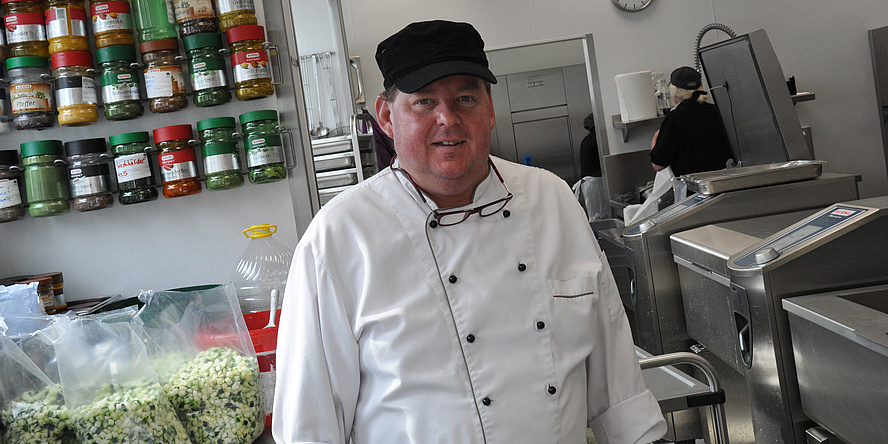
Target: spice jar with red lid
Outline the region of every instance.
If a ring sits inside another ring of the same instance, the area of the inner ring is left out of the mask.
[[[158,162],[163,184],[163,194],[167,199],[200,193],[202,188],[199,178],[196,156],[191,143],[196,143],[192,140],[193,136],[191,124],[182,124],[163,127],[153,130],[155,145],[159,151]]]

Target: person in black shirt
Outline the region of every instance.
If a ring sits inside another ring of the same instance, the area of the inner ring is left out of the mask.
[[[660,128],[654,136],[650,156],[653,167],[657,172],[670,166],[676,177],[687,174],[723,169],[733,157],[727,136],[716,106],[707,102],[708,93],[702,89],[702,78],[699,72],[689,67],[680,67],[671,73],[670,82],[670,91],[677,104],[666,116]]]
[[[584,120],[583,124],[585,129],[589,132],[582,140],[580,146],[581,177],[601,177],[601,170],[598,147],[595,130],[594,114],[589,114]]]

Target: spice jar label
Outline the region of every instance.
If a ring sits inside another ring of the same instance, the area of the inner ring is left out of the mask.
[[[254,138],[247,137],[245,143],[248,167],[252,167],[276,163],[280,163],[284,161],[283,151],[280,136],[273,135],[264,137]]]
[[[56,98],[58,107],[86,104],[97,104],[97,97],[94,78],[86,76],[77,76],[75,77],[64,77],[56,79]]]
[[[101,75],[102,91],[103,97],[105,104],[131,100],[139,100],[139,90],[135,75],[128,73],[110,73]]]
[[[86,14],[84,8],[73,7],[71,8],[50,8],[45,11],[45,15],[46,33],[49,38],[55,38],[69,36],[78,36],[87,37],[86,20]]]
[[[76,168],[72,168],[69,172],[69,179],[71,187],[71,193],[72,197],[91,195],[110,191],[109,176],[109,169],[107,164],[101,164],[97,165],[89,165]]]
[[[163,182],[168,182],[178,180],[198,177],[195,153],[192,149],[188,149],[167,153],[158,154],[158,161]]]
[[[225,153],[209,156],[204,158],[205,172],[206,174],[210,174],[219,172],[235,170],[240,170],[240,165],[237,156],[232,153]]]
[[[53,105],[49,83],[23,83],[18,84],[10,85],[10,93],[12,113],[14,114],[38,111],[52,111]]]
[[[220,15],[226,13],[239,10],[247,10],[254,11],[255,9],[254,2],[251,0],[217,0],[217,10]]]
[[[151,170],[146,153],[134,153],[136,154],[124,155],[115,158],[115,167],[118,183],[134,181],[140,179],[151,177]]]
[[[44,17],[43,13],[37,12],[23,12],[4,16],[5,27],[8,44],[36,41],[47,41],[46,35]]]
[[[22,201],[17,179],[0,179],[0,209],[6,208],[22,204]]]
[[[210,60],[197,62],[190,65],[191,69],[191,74],[192,86],[195,91],[200,91],[213,88],[227,86],[227,82],[225,76],[225,70],[224,61],[209,59]]]
[[[118,30],[130,30],[134,29],[132,16],[128,2],[124,1],[111,1],[113,2],[98,3],[92,4],[90,7],[94,31],[97,34],[103,32]]]
[[[174,13],[177,21],[180,22],[187,20],[198,18],[207,18],[214,17],[212,2],[211,0],[173,0]]]
[[[271,79],[268,67],[268,57],[266,51],[247,51],[230,54],[231,62],[233,69],[235,83],[258,79]]]
[[[181,66],[176,65],[174,66],[165,66],[146,69],[144,72],[146,90],[146,94],[149,99],[164,97],[170,97],[176,94],[185,94],[184,77]]]

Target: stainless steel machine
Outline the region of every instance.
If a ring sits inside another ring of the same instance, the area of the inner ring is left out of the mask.
[[[681,266],[689,270],[686,284],[682,275],[682,290],[689,303],[685,305],[689,328],[694,338],[702,343],[732,371],[722,375],[725,379],[733,377],[745,382],[745,392],[738,394],[748,399],[755,442],[802,444],[806,442],[806,430],[814,424],[802,410],[788,318],[780,303],[785,298],[813,293],[888,283],[888,196],[830,205],[782,230],[731,255],[726,262],[728,283],[704,266],[708,250],[716,250],[713,240],[696,242],[699,260],[695,261],[691,248],[679,254],[688,262]],[[715,282],[708,284],[694,276],[703,276]],[[680,237],[691,238],[685,234],[673,236],[678,245]],[[847,367],[830,371],[847,372]]]

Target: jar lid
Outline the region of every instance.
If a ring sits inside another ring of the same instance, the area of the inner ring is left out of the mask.
[[[212,118],[201,120],[196,123],[197,130],[200,131],[217,128],[234,128],[236,124],[235,118],[226,116],[227,117],[220,117]]]
[[[173,125],[154,129],[153,132],[155,143],[160,143],[175,140],[183,139],[188,140],[193,137],[192,128],[190,124],[182,124],[178,125]]]
[[[235,27],[226,31],[226,36],[229,44],[247,40],[265,40],[264,28],[260,25],[244,25],[242,26]]]
[[[178,39],[159,39],[157,40],[151,40],[141,43],[139,46],[140,53],[143,54],[150,52],[162,50],[178,50]]]
[[[96,56],[99,64],[111,61],[121,60],[133,62],[137,60],[136,58],[135,47],[130,45],[115,45],[96,49]]]
[[[146,131],[139,132],[135,132],[113,135],[109,137],[109,142],[111,146],[114,146],[132,143],[143,143],[149,141],[149,133]]]
[[[69,156],[108,152],[103,138],[93,138],[91,139],[85,139],[70,141],[65,143],[65,150]]]
[[[197,48],[211,47],[222,48],[222,42],[221,35],[216,32],[209,32],[207,33],[199,33],[186,36],[183,40],[186,51],[190,51]]]
[[[93,68],[93,61],[91,53],[87,51],[66,51],[64,52],[58,52],[51,55],[52,68],[55,69],[65,66],[84,66],[88,68]]]
[[[277,120],[278,115],[276,110],[256,110],[258,111],[253,111],[242,114],[239,117],[240,122],[242,125],[244,124],[262,120]]]
[[[62,284],[63,282],[63,273],[61,272],[48,272],[50,273],[46,273],[36,276],[34,276],[34,278],[43,277],[49,277],[51,278],[54,285]]]
[[[206,144],[201,146],[201,152],[203,157],[208,157],[213,155],[224,154],[236,153],[238,148],[236,142],[219,142],[217,143]]]
[[[6,60],[6,64],[7,70],[11,69],[27,67],[40,67],[47,68],[49,67],[48,58],[37,56],[22,56],[18,57],[13,57]]]
[[[63,155],[63,142],[60,140],[42,140],[38,141],[25,142],[20,144],[21,154],[23,158],[41,155]]]
[[[0,150],[0,165],[18,165],[19,162],[18,153],[16,150]]]
[[[5,4],[14,2],[19,1],[35,1],[33,2],[42,1],[44,0],[0,0],[0,4]]]

